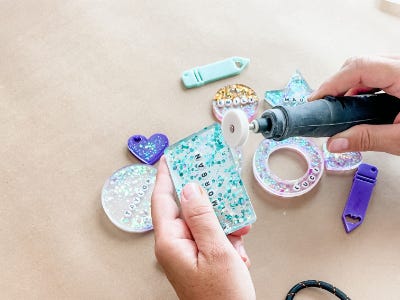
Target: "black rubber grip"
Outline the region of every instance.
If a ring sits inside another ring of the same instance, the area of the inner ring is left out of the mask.
[[[281,109],[286,118],[286,123],[283,127],[284,129],[281,136],[272,138],[279,140],[294,136],[319,137],[328,137],[336,134],[356,125],[363,124],[392,124],[400,110],[400,99],[384,93],[367,95],[336,97],[328,96],[323,99],[292,107],[274,107]]]

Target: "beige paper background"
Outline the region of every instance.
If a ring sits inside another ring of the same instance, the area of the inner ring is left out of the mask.
[[[314,89],[338,69],[347,57],[360,54],[400,53],[400,16],[384,2],[366,1],[308,1],[211,1],[104,1],[2,0],[0,4],[0,228],[0,299],[175,299],[175,294],[156,262],[153,252],[153,233],[128,234],[111,225],[101,208],[100,195],[103,183],[117,168],[137,162],[125,148],[128,136],[139,133],[148,136],[158,131],[167,134],[173,143],[213,122],[210,101],[217,89],[227,84],[239,82],[253,87],[262,99],[265,90],[283,88],[294,70],[299,69]],[[251,272],[259,299],[282,299],[293,284],[304,279],[319,279],[334,283],[354,299],[397,299],[400,282],[400,184],[400,158],[386,154],[365,153],[365,161],[379,167],[380,175],[364,224],[350,235],[346,235],[340,218],[352,181],[352,175],[325,175],[315,190],[297,199],[278,199],[264,192],[253,179],[251,164],[252,155],[262,136],[252,134],[244,151],[244,179],[259,219],[246,239],[246,248],[252,260]],[[183,70],[236,55],[251,58],[250,66],[239,76],[190,90],[183,89],[179,79]],[[295,158],[281,154],[275,158],[275,167],[291,174],[291,167],[300,168]],[[318,290],[302,292],[298,299],[337,299]]]

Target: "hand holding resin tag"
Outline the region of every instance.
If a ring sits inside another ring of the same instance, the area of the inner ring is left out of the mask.
[[[153,135],[148,139],[141,135],[135,135],[130,137],[128,141],[128,148],[131,153],[141,161],[147,164],[153,164],[158,161],[163,154],[166,147],[168,147],[169,142],[166,136],[158,133]]]
[[[256,216],[245,188],[230,148],[226,145],[222,135],[220,124],[215,124],[205,128],[201,131],[192,135],[169,147],[165,151],[165,156],[178,197],[180,197],[183,187],[188,183],[195,182],[202,186],[207,193],[209,199],[212,204],[216,215],[225,233],[229,234],[255,222]]]

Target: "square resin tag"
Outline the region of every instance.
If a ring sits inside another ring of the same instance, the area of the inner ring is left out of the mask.
[[[220,223],[225,233],[229,234],[240,229],[245,226],[255,222],[256,216],[242,180],[239,173],[238,168],[230,149],[225,143],[220,125],[216,123],[190,136],[167,148],[164,153],[166,158],[170,173],[173,180],[178,197],[180,197],[183,187],[190,182],[195,182],[201,185],[207,193]]]

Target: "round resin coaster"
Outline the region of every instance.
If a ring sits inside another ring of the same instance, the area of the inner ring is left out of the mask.
[[[112,223],[122,230],[129,232],[142,232],[150,230],[153,228],[151,216],[151,197],[155,182],[157,169],[147,165],[135,164],[120,169],[115,172],[111,176],[105,183],[102,190],[102,205],[105,212]]]
[[[212,102],[213,112],[216,118],[221,122],[226,112],[233,108],[239,109],[243,110],[247,117],[250,123],[256,116],[257,111],[259,104],[259,99],[254,90],[244,85],[240,84],[232,84],[224,87],[218,90],[214,97]]]

